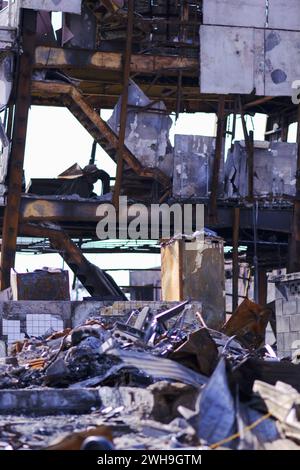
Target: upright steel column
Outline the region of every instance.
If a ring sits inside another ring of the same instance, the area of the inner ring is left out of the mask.
[[[21,45],[22,53],[19,60],[16,77],[17,81],[15,103],[15,111],[13,127],[11,152],[10,155],[8,173],[8,189],[7,204],[5,209],[2,234],[1,267],[1,290],[10,286],[10,270],[14,266],[18,231],[19,217],[22,186],[23,166],[25,149],[28,115],[29,108],[31,101],[31,79],[34,60],[35,42],[36,24],[37,12],[32,10],[22,10],[21,31]]]
[[[298,117],[297,140],[298,147],[297,152],[297,161],[296,184],[296,194],[294,204],[293,217],[291,230],[291,234],[289,244],[288,269],[288,273],[300,272],[300,104],[298,107]]]
[[[223,143],[225,127],[225,96],[221,94],[219,98],[218,109],[218,115],[216,143],[216,147],[211,185],[211,191],[209,205],[209,215],[211,223],[216,222],[217,216],[217,202],[219,181],[219,177],[223,147]]]
[[[119,139],[117,157],[117,168],[113,199],[113,203],[118,210],[118,205],[123,173],[123,151],[125,139],[127,116],[128,93],[129,89],[130,67],[132,48],[133,25],[134,15],[134,0],[128,0],[127,32],[126,47],[124,54],[123,88],[120,119]]]

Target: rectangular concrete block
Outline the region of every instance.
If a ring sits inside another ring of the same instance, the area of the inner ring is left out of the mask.
[[[288,301],[284,301],[283,304],[283,315],[292,315],[297,313],[297,304],[296,300],[292,300]]]
[[[281,297],[280,299],[276,299],[275,304],[276,316],[282,316],[283,314],[283,301]]]
[[[293,318],[289,316],[280,317],[280,316],[276,318],[277,333],[289,333],[290,331],[290,318]]]
[[[291,357],[291,351],[285,351],[283,350],[278,352],[278,356],[280,359],[284,358]]]
[[[277,333],[277,351],[281,350],[280,351],[284,350],[284,333]]]
[[[290,319],[290,330],[293,332],[299,332],[300,334],[300,314],[296,314],[289,317]]]
[[[300,333],[291,332],[289,333],[284,333],[284,347],[285,351],[292,351],[292,349],[297,349],[298,346],[300,346]]]

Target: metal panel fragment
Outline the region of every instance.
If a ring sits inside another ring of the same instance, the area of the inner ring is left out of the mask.
[[[208,197],[211,186],[213,163],[215,154],[216,140],[214,137],[197,136],[189,135],[175,135],[174,163],[173,182],[173,196],[181,198],[198,197]],[[224,160],[222,157],[219,178],[218,192],[220,197],[223,192],[224,170]]]
[[[0,111],[4,109],[7,104],[9,100],[12,89],[13,83],[13,75],[14,61],[14,57],[12,53],[5,52],[1,52],[0,55]]]
[[[222,358],[205,388],[200,394],[196,405],[196,409],[194,413],[182,407],[178,409],[195,429],[199,438],[205,440],[210,446],[227,438],[236,432],[236,413],[234,401],[228,385],[225,360]],[[226,445],[232,447],[232,442]]]
[[[123,364],[115,366],[117,372],[120,368],[129,367],[138,367],[139,370],[144,372],[156,379],[172,380],[185,383],[197,387],[207,383],[207,378],[201,374],[197,373],[178,363],[169,359],[157,357],[145,352],[137,351],[128,351],[116,349],[109,349],[112,344],[110,341],[102,345],[103,351],[107,354],[120,358]]]
[[[125,143],[128,148],[145,167],[150,168],[158,168],[168,176],[172,176],[173,166],[173,150],[169,140],[169,132],[172,125],[172,120],[167,114],[165,104],[161,101],[154,104],[147,97],[139,87],[132,81],[130,81],[129,88],[127,121],[126,130]],[[107,123],[115,133],[119,134],[120,112],[122,99],[120,98],[115,108],[111,117]]]
[[[295,195],[295,183],[297,152],[297,145],[293,143],[279,142],[255,142],[254,163],[254,195],[259,196],[264,196],[270,194],[277,196],[287,195],[291,196]],[[225,191],[228,197],[239,196],[246,196],[248,192],[247,163],[247,154],[244,141],[235,142],[233,152],[229,151],[225,166]]]

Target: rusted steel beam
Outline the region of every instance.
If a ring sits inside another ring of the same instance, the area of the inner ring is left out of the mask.
[[[105,70],[118,72],[122,72],[123,68],[122,53],[114,52],[96,52],[83,50],[67,49],[44,46],[40,46],[36,48],[35,57],[35,68],[49,68],[87,69]],[[170,56],[163,56],[143,54],[134,54],[131,56],[130,73],[136,73],[151,74],[160,72],[165,75],[173,71],[176,75],[179,68],[188,72],[198,72],[199,66],[199,60],[193,58]]]
[[[129,90],[130,68],[132,49],[133,23],[134,15],[134,0],[128,0],[127,9],[128,7],[127,18],[127,32],[124,55],[123,87],[122,94],[122,98],[120,116],[120,121],[117,152],[117,167],[115,185],[114,184],[113,203],[118,210],[119,204],[119,198],[121,189],[123,170],[123,156],[125,145],[125,139],[127,119],[128,98]]]
[[[1,290],[10,286],[10,270],[14,266],[18,229],[22,184],[23,168],[29,107],[31,102],[31,78],[34,60],[36,21],[37,15],[36,11],[30,10],[23,10],[21,30],[22,34],[22,54],[19,60],[17,78],[15,110],[12,138],[12,144],[8,172],[8,189],[7,204],[5,210],[3,225],[1,260]]]
[[[223,149],[223,143],[225,128],[225,96],[221,94],[219,98],[217,118],[218,118],[217,126],[216,147],[211,184],[211,190],[209,207],[209,211],[210,219],[213,223],[217,218],[217,203],[219,180],[219,175],[222,155]]]
[[[244,109],[246,109],[260,105],[261,105],[270,101],[274,99],[274,97],[268,96],[264,97],[262,97],[255,100],[247,103],[244,105]]]
[[[232,313],[236,310],[238,306],[239,292],[239,256],[238,252],[239,242],[239,237],[240,215],[240,208],[236,207],[233,210],[233,233],[232,240],[233,245],[232,266]]]
[[[296,184],[296,194],[294,202],[293,215],[291,230],[291,234],[289,244],[288,265],[287,269],[288,273],[300,272],[300,105],[298,105],[298,116],[297,139],[298,148],[297,153],[297,161]]]

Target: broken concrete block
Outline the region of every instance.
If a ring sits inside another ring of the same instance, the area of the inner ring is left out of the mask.
[[[78,390],[74,389],[50,389],[45,388],[41,389],[4,390],[0,390],[0,414],[13,414],[18,415],[22,414],[29,415],[47,415],[65,413],[74,413],[78,414],[90,411],[94,407],[100,407],[101,403],[97,390],[91,389],[82,389]]]

